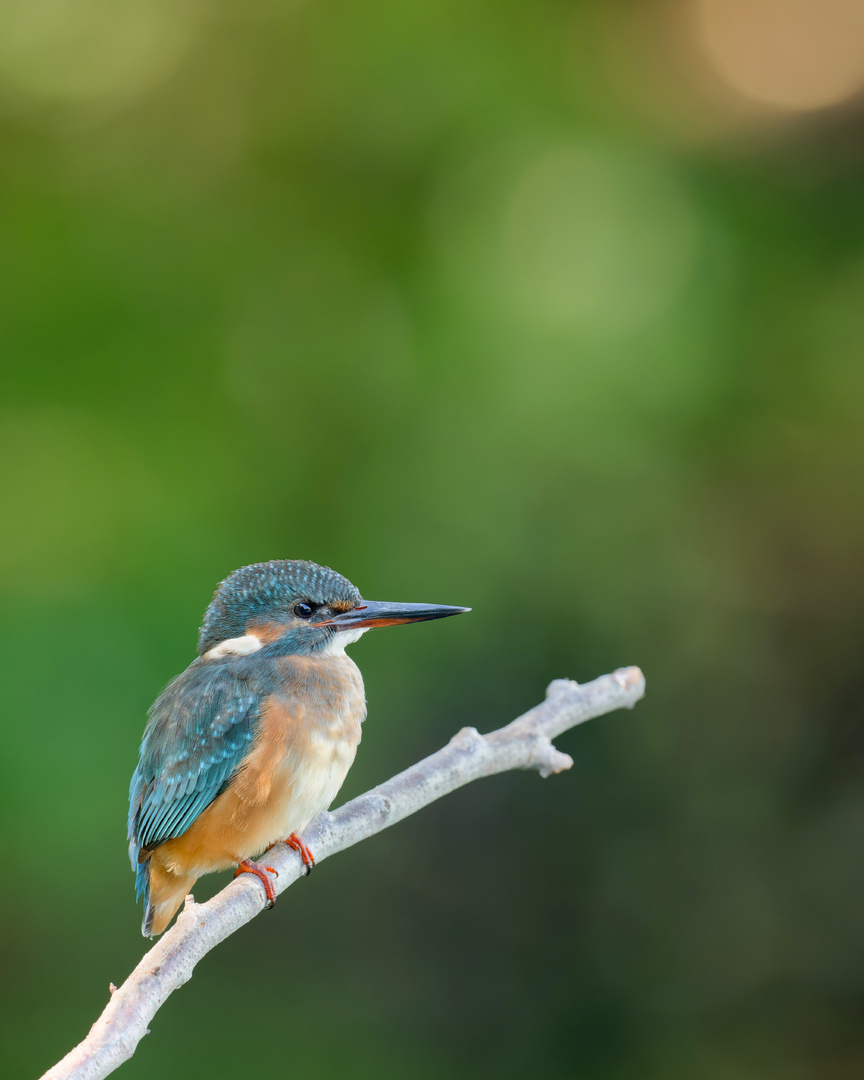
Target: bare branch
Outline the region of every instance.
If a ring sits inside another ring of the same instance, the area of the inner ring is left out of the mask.
[[[535,769],[544,777],[572,767],[572,758],[556,749],[551,741],[563,732],[587,720],[623,707],[632,708],[644,694],[645,680],[638,667],[621,669],[581,686],[569,680],[555,680],[548,688],[546,700],[503,728],[482,737],[474,728],[463,728],[442,749],[331,813],[322,813],[304,833],[304,839],[315,854],[316,863],[392,825],[435,800],[476,779],[514,769]],[[256,877],[246,874],[235,879],[206,904],[198,905],[190,895],[175,925],[148,951],[123,985],[111,988],[111,999],[85,1039],[45,1075],[42,1080],[102,1080],[133,1054],[150,1021],[172,992],[190,979],[198,961],[214,947],[261,912],[266,904],[263,887]],[[278,871],[276,891],[281,893],[305,873],[299,854],[281,844],[268,851],[267,861]]]

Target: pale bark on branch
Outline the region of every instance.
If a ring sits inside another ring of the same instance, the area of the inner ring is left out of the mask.
[[[559,679],[549,685],[546,700],[505,727],[483,736],[470,726],[459,731],[445,747],[335,811],[322,813],[303,833],[318,862],[390,826],[437,799],[474,780],[513,769],[535,769],[544,777],[572,767],[572,758],[553,747],[552,739],[582,722],[623,707],[632,708],[644,694],[645,680],[638,667],[623,668],[583,685]],[[191,896],[171,929],[148,951],[122,986],[112,989],[111,999],[85,1039],[45,1075],[42,1080],[102,1080],[132,1055],[155,1014],[171,993],[190,979],[197,963],[214,947],[261,912],[265,906],[264,888],[256,877],[244,873],[205,904],[196,904]],[[299,855],[281,843],[267,853],[267,863],[277,870],[276,890],[280,894],[305,873]]]

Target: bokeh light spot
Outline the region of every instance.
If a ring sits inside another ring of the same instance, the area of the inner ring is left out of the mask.
[[[103,0],[13,0],[0,6],[0,79],[9,86],[38,99],[75,103],[126,99],[152,87],[167,77],[181,60],[193,38],[198,22],[198,10],[193,0],[133,0],[119,5]]]
[[[716,70],[732,88],[758,103],[796,111],[820,109],[841,103],[864,88],[864,2],[856,0],[697,0],[699,29],[703,44]]]
[[[533,162],[514,186],[506,211],[504,230],[505,264],[513,294],[522,309],[558,326],[580,326],[587,330],[614,335],[637,328],[673,304],[687,278],[698,246],[697,228],[685,193],[670,173],[651,162],[639,162],[638,169],[628,155],[576,145],[551,151]]]

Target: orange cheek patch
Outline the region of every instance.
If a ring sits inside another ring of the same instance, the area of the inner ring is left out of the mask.
[[[338,601],[334,601],[330,606],[331,610],[338,613],[344,613],[353,610],[356,606],[355,601],[345,600]]]
[[[260,640],[263,645],[269,644],[276,641],[284,635],[287,629],[285,624],[273,622],[267,623],[249,623],[246,627],[246,633],[254,636]]]

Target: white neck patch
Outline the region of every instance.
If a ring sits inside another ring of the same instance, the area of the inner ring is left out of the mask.
[[[248,634],[243,636],[222,641],[204,654],[203,659],[213,659],[225,656],[240,656],[250,654],[262,649],[262,641],[254,635]]]
[[[346,646],[358,641],[369,628],[367,627],[357,629],[337,631],[331,638],[325,647],[320,651],[319,656],[339,657],[345,655],[345,650]]]

